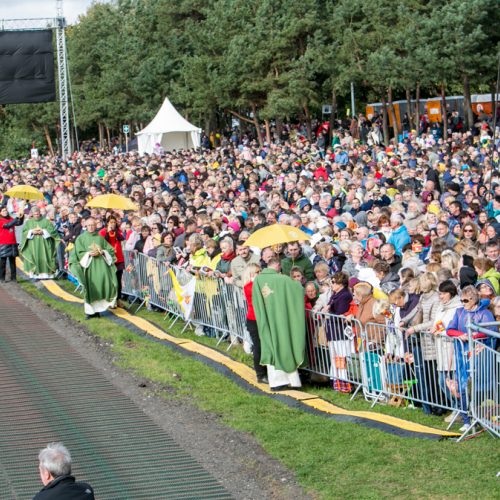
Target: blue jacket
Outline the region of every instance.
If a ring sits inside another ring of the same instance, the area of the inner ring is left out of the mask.
[[[402,254],[402,250],[405,245],[411,242],[411,238],[406,227],[402,224],[397,230],[393,231],[387,243],[394,245],[397,254],[400,255]]]
[[[481,301],[477,309],[468,312],[463,306],[457,309],[454,316],[448,325],[447,330],[456,330],[467,333],[467,327],[470,322],[477,324],[496,321],[492,313],[488,308],[489,302],[487,301]],[[497,331],[497,327],[488,327],[495,331]]]
[[[475,324],[495,321],[492,312],[488,309],[489,301],[481,300],[478,307],[472,311],[467,311],[462,307],[457,309],[451,321],[448,325],[447,330],[456,330],[467,333],[467,326],[470,322],[477,323]],[[461,399],[464,400],[469,376],[469,363],[468,342],[461,342],[455,338],[454,347],[454,354],[456,366],[456,377],[461,395]],[[478,378],[475,386],[481,390],[486,390],[491,385],[491,377],[490,370],[486,370],[478,374]],[[494,348],[495,339],[491,337],[481,342],[490,347]],[[497,331],[497,327],[490,327],[492,330]],[[479,353],[478,358],[484,355]],[[486,363],[483,358],[482,363]]]

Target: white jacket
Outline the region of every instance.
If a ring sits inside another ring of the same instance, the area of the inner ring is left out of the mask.
[[[446,331],[444,331],[436,337],[437,371],[455,371],[454,350],[454,340],[446,335]],[[439,302],[433,327],[440,321],[444,325],[445,329],[453,318],[457,309],[461,306],[460,298],[457,296],[450,300],[446,305]]]

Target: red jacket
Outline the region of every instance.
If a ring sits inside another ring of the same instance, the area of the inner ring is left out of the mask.
[[[6,218],[0,217],[0,245],[4,245],[17,244],[15,232],[15,227],[14,223],[9,229],[4,227],[6,224],[15,222],[15,219],[10,217]]]
[[[122,232],[118,228],[112,235],[108,232],[106,228],[102,228],[99,232],[99,235],[106,239],[106,240],[113,248],[115,252],[116,259],[116,263],[124,263],[124,257],[121,243],[124,239]]]
[[[256,321],[256,318],[255,313],[252,302],[252,295],[253,281],[249,281],[244,287],[244,293],[248,304],[247,319]]]

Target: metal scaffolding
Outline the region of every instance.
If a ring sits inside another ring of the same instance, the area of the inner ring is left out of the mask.
[[[66,159],[71,156],[72,150],[70,124],[68,80],[67,58],[65,34],[66,21],[63,15],[63,0],[56,0],[57,13],[57,17],[53,18],[39,18],[17,19],[8,20],[0,19],[0,31],[13,31],[44,30],[51,29],[56,31],[57,62],[58,64],[58,84],[60,115],[60,152],[62,157]]]

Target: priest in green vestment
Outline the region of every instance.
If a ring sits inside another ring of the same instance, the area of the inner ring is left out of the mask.
[[[287,276],[280,274],[280,262],[278,258],[272,258],[269,262],[267,268],[257,275],[253,283],[252,301],[255,312],[259,337],[261,344],[261,365],[267,365],[270,388],[300,387],[301,383],[297,368],[304,362],[306,333],[305,326],[304,293],[302,286],[296,281]]]
[[[55,277],[57,270],[56,250],[60,238],[54,226],[49,220],[42,216],[39,207],[33,207],[31,211],[31,217],[26,222],[23,227],[22,234],[22,240],[20,248],[20,252],[23,262],[24,269],[31,278],[38,279],[51,279]]]
[[[101,236],[96,231],[96,220],[90,217],[86,223],[86,231],[75,240],[75,248],[71,255],[71,265],[79,270],[76,274],[84,288],[84,308],[87,319],[116,306],[118,285],[117,287],[116,269],[114,263],[116,259],[113,247]]]

